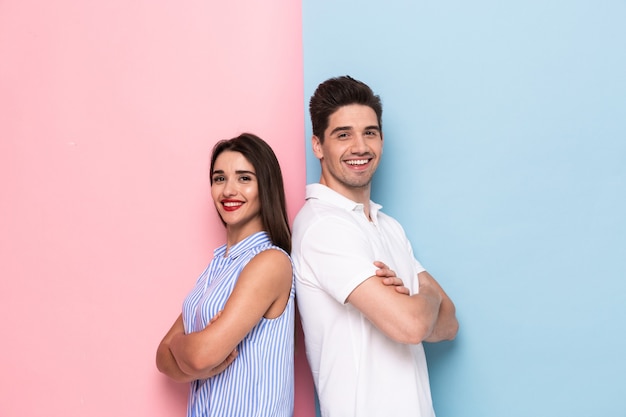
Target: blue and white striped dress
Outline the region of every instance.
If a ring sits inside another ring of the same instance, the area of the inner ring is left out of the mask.
[[[295,287],[292,281],[290,298],[282,315],[273,319],[262,318],[237,347],[238,355],[234,362],[223,372],[210,379],[192,381],[188,404],[187,417],[206,417],[257,416],[261,417],[278,416],[291,417],[293,412],[294,382],[294,339]],[[226,244],[214,250],[214,258],[198,279],[196,284],[183,303],[183,317],[186,334],[204,329],[212,317],[222,310],[234,288],[241,271],[254,256],[267,249],[281,249],[273,245],[266,232],[259,232],[248,237],[230,248],[228,256],[224,256],[226,252]]]

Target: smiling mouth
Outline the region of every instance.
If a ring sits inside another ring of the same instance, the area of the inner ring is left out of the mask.
[[[232,211],[236,210],[242,206],[243,204],[243,202],[222,202],[222,204],[225,210],[228,211]]]
[[[351,166],[361,166],[365,165],[370,162],[370,159],[358,159],[356,160],[349,160],[345,161],[345,163]]]

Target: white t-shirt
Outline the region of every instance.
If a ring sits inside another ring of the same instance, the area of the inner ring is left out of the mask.
[[[385,262],[414,294],[418,292],[417,274],[425,270],[415,258],[410,244],[400,224],[394,219],[379,211],[381,206],[370,201],[372,223],[363,214],[363,206],[320,184],[307,185],[306,195],[307,201],[296,217],[293,228],[292,256],[296,274],[296,296],[305,335],[306,351],[319,397],[322,417],[434,417],[426,361],[422,344],[408,345],[393,341],[380,331],[355,308],[345,301],[352,291],[361,283],[375,274],[374,260]]]

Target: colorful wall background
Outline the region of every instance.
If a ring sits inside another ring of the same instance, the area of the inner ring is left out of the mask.
[[[368,82],[384,99],[385,154],[373,196],[404,224],[420,259],[456,300],[462,328],[456,341],[427,347],[437,417],[566,416],[626,416],[626,337],[624,333],[626,314],[626,48],[626,4],[621,1],[434,2],[397,0],[228,2],[112,1],[105,2],[6,0],[0,2],[0,323],[3,345],[0,360],[0,416],[183,416],[187,387],[170,382],[153,366],[156,346],[180,310],[180,303],[224,235],[208,197],[208,156],[214,141],[252,130],[274,146],[285,173],[291,218],[303,203],[304,183],[318,180],[318,164],[309,151],[310,126],[305,111],[309,97],[320,80],[347,73]],[[297,417],[315,416],[310,378],[298,352]]]
[[[287,0],[222,2],[124,1],[88,2],[73,0],[52,1],[0,1],[0,298],[2,345],[0,359],[0,416],[7,417],[183,416],[188,386],[172,383],[157,371],[154,363],[157,344],[180,312],[182,300],[226,236],[209,199],[209,150],[218,139],[233,137],[244,131],[255,132],[273,145],[285,173],[289,213],[292,218],[303,202],[305,178],[301,22],[301,4]],[[313,395],[307,373],[299,369],[298,416],[314,416]]]
[[[305,104],[319,82],[333,75],[350,74],[370,84],[384,99],[385,154],[374,185],[374,198],[403,223],[420,259],[456,301],[461,328],[457,341],[427,347],[434,403],[438,417],[553,417],[626,416],[626,229],[626,3],[622,1],[534,0],[521,2],[479,1],[307,1],[303,2]],[[307,152],[307,182],[318,180],[318,162]]]

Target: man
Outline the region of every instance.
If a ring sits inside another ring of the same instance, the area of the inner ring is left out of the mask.
[[[322,417],[434,417],[425,357],[422,343],[454,339],[458,329],[454,304],[439,285],[414,257],[411,246],[400,223],[380,211],[381,206],[370,201],[371,181],[382,156],[383,142],[381,100],[366,84],[346,76],[330,79],[319,85],[310,101],[310,111],[313,128],[312,144],[314,153],[321,163],[320,183],[307,185],[305,204],[294,222],[292,254],[296,272],[296,293],[304,331],[307,355],[318,394]],[[403,290],[380,277],[398,276],[404,284]]]

